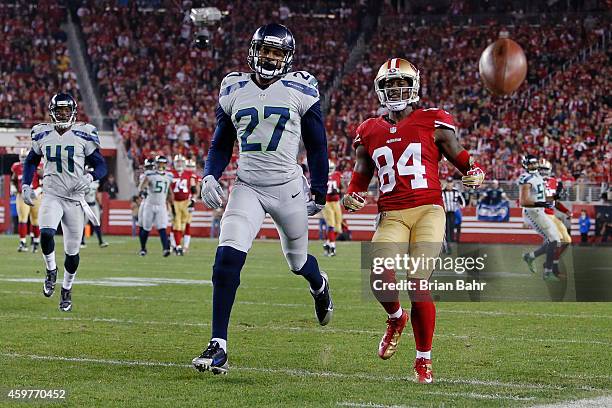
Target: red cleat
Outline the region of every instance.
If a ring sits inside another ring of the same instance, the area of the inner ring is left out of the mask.
[[[402,315],[398,318],[393,319],[389,318],[387,321],[387,329],[379,345],[378,354],[380,358],[386,360],[393,356],[397,350],[397,347],[403,330],[408,320],[408,316],[406,311],[402,309]]]
[[[415,377],[415,382],[423,384],[429,384],[433,383],[433,379],[432,362],[430,359],[420,358],[415,359],[414,369]]]

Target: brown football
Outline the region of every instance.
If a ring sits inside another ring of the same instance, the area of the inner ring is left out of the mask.
[[[479,66],[479,72],[485,86],[493,93],[499,95],[507,95],[518,89],[526,77],[527,69],[527,64],[526,57],[521,47],[513,40],[506,38],[500,38],[485,49],[480,57]]]

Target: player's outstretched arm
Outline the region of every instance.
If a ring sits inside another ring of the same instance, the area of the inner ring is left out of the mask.
[[[375,166],[366,149],[362,144],[356,147],[356,160],[353,172],[347,191],[342,200],[343,205],[349,212],[357,211],[365,206],[366,201],[362,194],[367,192],[369,184],[373,176],[375,170]]]
[[[478,188],[484,182],[485,174],[481,167],[459,143],[455,135],[454,131],[444,128],[437,128],[434,133],[434,137],[437,144],[440,148],[444,156],[463,174],[462,181],[465,187]]]
[[[324,206],[326,201],[326,192],[329,167],[326,132],[325,129],[319,101],[316,101],[301,118],[301,132],[303,141],[306,149],[308,165],[310,176],[311,191],[316,205]]]

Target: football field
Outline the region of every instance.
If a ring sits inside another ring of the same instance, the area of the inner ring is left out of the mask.
[[[202,351],[209,339],[211,314],[211,270],[217,241],[194,238],[189,255],[162,259],[158,237],[149,240],[149,256],[137,257],[138,241],[129,237],[109,237],[110,247],[101,250],[89,239],[89,247],[81,251],[81,262],[73,292],[73,312],[63,313],[58,310],[63,258],[61,237],[56,248],[60,270],[55,295],[48,299],[41,294],[44,270],[41,254],[17,253],[15,236],[1,236],[0,241],[0,406],[25,406],[6,397],[11,389],[66,390],[65,400],[54,403],[69,406],[106,406],[317,407],[399,407],[530,406],[582,399],[612,400],[612,303],[549,303],[539,302],[439,303],[433,350],[435,383],[428,386],[413,383],[414,342],[408,325],[396,355],[388,361],[379,360],[376,353],[387,315],[378,304],[362,300],[359,268],[360,250],[359,243],[338,243],[338,257],[324,258],[319,242],[311,242],[311,250],[329,276],[335,307],[334,318],[328,327],[320,327],[314,316],[313,303],[305,281],[289,271],[277,241],[257,241],[247,259],[231,320],[228,347],[230,371],[225,377],[193,371],[190,360]],[[500,249],[516,255],[515,271],[533,279],[520,259],[521,247],[508,245]],[[46,407],[50,402],[33,401]]]

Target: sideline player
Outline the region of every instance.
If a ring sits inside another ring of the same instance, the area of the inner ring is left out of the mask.
[[[552,208],[552,198],[547,198],[546,191],[546,184],[543,178],[538,171],[538,159],[534,156],[529,154],[524,157],[521,163],[526,172],[520,175],[518,180],[519,188],[519,204],[523,209],[523,215],[525,222],[538,232],[544,239],[544,244],[534,252],[524,254],[523,258],[533,272],[536,272],[532,265],[534,259],[542,254],[546,254],[546,259],[544,265],[543,280],[558,281],[557,277],[553,273],[553,267],[554,259],[561,237],[557,228],[553,222],[544,210],[547,208]]]
[[[173,177],[172,181],[173,203],[173,222],[172,226],[174,238],[176,254],[180,256],[184,254],[181,243],[189,216],[189,209],[192,202],[191,195],[197,192],[195,177],[193,173],[186,168],[186,159],[181,155],[176,155],[173,160],[174,168],[172,172]]]
[[[196,163],[194,159],[187,160],[186,169],[192,173],[195,179],[196,191],[190,197],[188,209],[188,214],[185,227],[185,234],[183,238],[183,248],[184,252],[188,252],[190,244],[191,238],[191,223],[193,218],[193,214],[195,210],[196,197],[199,197],[200,193],[199,186],[202,180],[200,176],[197,175],[196,168]]]
[[[28,205],[33,206],[36,195],[31,184],[37,167],[42,158],[44,165],[44,192],[40,209],[41,247],[46,267],[46,277],[43,288],[43,294],[49,298],[54,292],[57,275],[54,238],[58,225],[61,220],[65,253],[64,272],[59,308],[63,311],[70,311],[72,307],[72,287],[80,260],[79,253],[81,238],[83,231],[83,211],[90,211],[83,197],[93,180],[99,180],[106,175],[107,169],[105,161],[99,150],[100,144],[97,130],[93,125],[85,123],[76,123],[77,105],[73,97],[65,93],[59,93],[53,96],[49,104],[49,112],[53,122],[38,124],[31,129],[32,147],[25,161],[23,178],[22,195],[24,202]],[[85,170],[86,164],[92,167],[91,173]]]
[[[26,149],[21,149],[19,160],[11,166],[11,182],[15,189],[16,193],[16,204],[18,215],[18,225],[19,241],[18,252],[27,252],[27,245],[28,219],[30,221],[32,240],[31,244],[33,253],[37,252],[40,239],[40,231],[38,219],[41,199],[42,188],[40,184],[40,177],[42,174],[42,166],[39,166],[34,174],[32,182],[32,187],[36,194],[33,207],[25,204],[21,193],[21,188],[23,172],[23,166],[28,153]]]
[[[227,333],[231,311],[240,281],[240,274],[248,252],[263,223],[266,213],[275,221],[284,255],[292,272],[305,278],[308,282],[315,304],[316,317],[321,325],[327,325],[332,318],[333,308],[327,277],[319,268],[316,258],[308,253],[308,216],[320,212],[324,206],[328,168],[327,145],[316,78],[304,71],[290,72],[295,46],[293,36],[287,28],[278,24],[268,24],[257,29],[251,41],[248,59],[249,66],[254,73],[231,72],[222,80],[217,111],[217,124],[205,166],[201,198],[210,209],[221,208],[223,192],[218,180],[231,159],[234,143],[238,139],[240,149],[237,177],[221,222],[221,231],[212,274],[213,296],[212,337],[204,352],[192,360],[193,367],[200,371],[210,370],[216,374],[228,372]],[[305,143],[312,187],[306,192],[302,169],[297,160],[300,141]]]
[[[329,176],[327,184],[327,189],[326,204],[322,212],[327,226],[327,238],[323,247],[326,256],[336,256],[336,236],[342,232],[342,213],[339,201],[340,200],[342,177],[340,172],[336,171],[335,163],[330,160],[329,163]]]
[[[384,63],[379,69],[374,82],[375,91],[382,105],[388,109],[389,114],[367,120],[358,127],[354,145],[356,152],[356,164],[343,204],[348,211],[355,211],[364,207],[366,201],[363,197],[374,174],[378,175],[380,194],[378,201],[379,221],[372,242],[372,256],[393,257],[407,252],[414,257],[437,258],[441,250],[445,228],[445,214],[442,200],[438,164],[443,154],[463,175],[464,186],[475,188],[481,185],[484,179],[484,173],[468,152],[458,144],[453,117],[447,112],[437,108],[417,108],[420,73],[408,60],[393,58]],[[409,293],[411,301],[411,319],[417,351],[414,366],[415,380],[420,383],[433,383],[431,352],[436,310],[429,291],[417,289]],[[378,354],[383,359],[388,359],[396,352],[399,339],[408,319],[408,314],[402,309],[397,291],[381,292],[372,290],[388,314],[387,329],[379,345]],[[421,281],[430,279],[432,269],[421,268],[411,272],[410,280],[418,288]],[[389,268],[379,277],[390,283],[395,281],[395,270]],[[379,278],[372,269],[371,280]]]
[[[140,243],[141,245],[140,256],[146,256],[147,252],[146,245],[150,231],[154,225],[159,233],[163,251],[162,253],[164,257],[170,256],[170,245],[166,231],[168,216],[167,203],[172,201],[172,192],[170,188],[172,181],[172,174],[166,170],[168,162],[165,156],[156,156],[155,161],[156,169],[145,172],[139,186],[139,190],[141,195],[146,191],[142,214],[142,226],[140,229]]]
[[[571,219],[572,214],[570,210],[557,200],[558,196],[557,187],[558,189],[558,181],[552,174],[552,166],[550,162],[544,158],[541,158],[538,163],[538,172],[543,178],[545,185],[545,190],[547,201],[552,200],[549,207],[544,207],[544,212],[551,220],[559,233],[559,245],[556,249],[553,259],[552,271],[555,276],[559,277],[559,261],[562,254],[571,243],[571,238],[566,227],[563,223],[555,214],[555,208]],[[531,252],[526,253],[522,256],[532,273],[536,272],[534,264],[535,259],[542,254],[546,253],[548,243],[546,239],[541,247]]]

